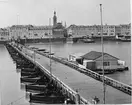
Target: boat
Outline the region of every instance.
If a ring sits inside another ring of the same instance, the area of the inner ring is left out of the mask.
[[[21,76],[28,76],[35,75],[39,75],[39,72],[35,71],[29,72],[25,72],[21,71]]]
[[[131,42],[131,39],[129,38],[124,37],[120,39],[120,41],[125,42]]]
[[[54,53],[49,53],[49,55],[54,55],[56,53],[52,52]]]
[[[36,51],[46,51],[46,49],[39,49]]]
[[[66,98],[66,97],[58,93],[58,91],[52,91],[52,94],[49,94],[50,91],[46,91],[48,92],[41,93],[37,94],[39,93],[35,94],[34,92],[34,94],[30,93],[29,97],[30,95],[30,102],[35,103],[39,103],[52,104],[63,104]]]
[[[131,36],[126,36],[122,35],[118,36],[116,34],[116,40],[118,41],[127,42],[131,42]]]
[[[35,78],[41,76],[37,74],[30,74],[32,75],[28,75],[20,76],[23,78]]]
[[[85,43],[94,43],[95,41],[93,39],[89,38],[85,38],[81,40]]]
[[[40,75],[39,77],[31,78],[26,77],[22,77],[20,78],[21,82],[27,82],[34,83],[39,80],[41,79]]]
[[[43,51],[43,53],[49,53],[49,51]]]
[[[27,91],[29,92],[36,91],[42,92],[46,90],[46,84],[44,85],[32,84],[28,84],[30,85],[25,85],[26,92]]]
[[[73,43],[73,38],[69,37],[66,39],[66,43]]]
[[[34,65],[32,64],[27,63],[23,64],[20,64],[16,63],[16,68],[21,68],[19,69],[24,68],[34,68]]]
[[[38,71],[33,68],[22,68],[21,71],[24,72],[33,72]]]
[[[116,70],[104,70],[104,74],[113,74],[115,71]],[[101,70],[99,71],[94,71],[100,74],[103,74],[103,71]]]
[[[129,68],[125,66],[123,68],[119,68],[115,71],[120,71],[129,70]]]

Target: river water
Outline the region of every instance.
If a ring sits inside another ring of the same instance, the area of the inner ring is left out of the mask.
[[[0,44],[0,95],[0,99],[1,105],[6,105],[14,101],[13,105],[30,105],[26,99],[25,98],[25,91],[21,90],[20,83],[20,73],[17,72],[16,69],[15,65],[12,60],[8,52],[4,46]],[[103,94],[102,83],[99,82],[74,70],[68,67],[63,66],[63,65],[56,62],[52,62],[52,70],[53,74],[60,78],[60,79],[73,89],[76,90],[77,88],[79,92],[86,100],[91,100],[92,97],[96,96],[100,98],[102,104],[103,96]],[[120,72],[115,73],[107,76],[127,84],[131,84],[131,43],[125,42],[127,43],[115,42],[105,42],[104,45],[105,50],[104,51],[112,55],[117,57],[122,60],[126,61],[126,65],[130,68],[129,69],[128,71]],[[52,51],[55,52],[55,55],[67,58],[69,54],[82,53],[86,53],[92,50],[97,51],[101,51],[100,41],[96,43],[89,43],[91,44],[85,43],[77,43],[73,44],[59,43],[52,43]],[[107,86],[106,89],[106,103],[111,104],[127,104],[131,103],[131,97],[111,87]],[[39,55],[38,56],[39,59],[36,59],[42,64],[48,69],[49,69],[49,59],[43,57]],[[34,46],[40,48],[44,48],[49,49],[49,45],[50,44],[47,43],[43,44],[30,44],[30,46]],[[19,100],[17,101],[15,103],[15,100]]]
[[[126,66],[130,67],[128,71],[121,72],[117,72],[111,75],[111,74],[106,76],[108,76],[112,78],[127,84],[130,85],[131,83],[131,43],[129,42],[104,42],[104,52],[105,52],[114,56],[126,62]],[[69,54],[75,54],[80,53],[85,54],[91,51],[100,51],[101,53],[101,43],[99,42],[95,42],[97,43],[72,43],[74,44],[68,43],[70,44],[62,43],[52,43],[52,52],[56,53],[55,54],[55,55],[60,56],[66,58],[68,58]],[[49,52],[49,45],[48,43],[46,44],[33,44],[29,46],[32,46],[40,48],[44,48],[48,50]]]

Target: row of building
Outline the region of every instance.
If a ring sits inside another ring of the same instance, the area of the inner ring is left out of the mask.
[[[14,25],[10,27],[6,28],[0,28],[0,40],[4,40],[19,39],[17,38],[24,39],[31,39],[48,38],[62,38],[71,36],[74,37],[78,37],[89,36],[89,37],[93,36],[100,37],[101,35],[101,25],[93,25],[89,26],[77,25],[71,25],[68,27],[66,27],[66,22],[64,26],[62,23],[63,22],[57,22],[57,19],[56,12],[54,12],[53,21],[53,25],[47,26],[42,26],[24,25]],[[131,24],[115,25],[109,25],[105,24],[107,25],[103,25],[103,35],[106,36],[111,36],[122,35],[126,36],[126,35],[130,36],[131,34]]]
[[[100,37],[101,35],[101,25],[84,26],[81,25],[70,25],[67,29],[68,35],[70,35],[74,37],[91,36],[89,37],[93,36]],[[126,36],[126,35],[130,36],[131,34],[131,24],[114,25],[109,25],[105,24],[107,25],[103,25],[103,33],[102,31],[103,36],[112,36],[121,35]]]
[[[53,21],[53,25],[44,26],[40,26],[26,25],[14,25],[10,27],[6,28],[1,28],[0,31],[0,40],[4,40],[17,39],[32,39],[47,38],[61,38],[67,35],[64,34],[68,33],[66,31],[66,27],[62,25],[62,22],[57,22],[57,19],[56,12],[54,12]]]

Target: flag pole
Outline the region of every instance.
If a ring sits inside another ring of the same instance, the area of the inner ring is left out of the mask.
[[[51,65],[51,34],[49,30],[49,34],[50,38],[49,36],[50,40],[50,72],[51,78],[52,78],[52,74]],[[51,22],[51,18],[49,18],[49,28],[50,30]],[[52,79],[51,79],[51,80],[52,80]]]
[[[105,86],[104,73],[104,51],[103,38],[103,28],[102,15],[102,4],[100,4],[100,9],[101,23],[101,39],[102,53],[102,65],[103,79],[103,102],[105,105]]]

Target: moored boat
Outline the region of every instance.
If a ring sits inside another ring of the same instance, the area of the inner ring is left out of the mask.
[[[33,72],[38,71],[34,69],[36,68],[22,68],[21,71],[24,72]]]
[[[125,42],[131,42],[131,39],[127,38],[124,38],[124,37],[120,39],[120,41]]]
[[[104,74],[113,74],[115,71],[116,70],[104,70]],[[99,71],[94,71],[100,74],[103,74],[103,70],[97,70]]]
[[[38,71],[26,72],[21,71],[21,76],[28,76],[35,75],[39,75],[39,72]]]
[[[89,38],[84,38],[82,41],[85,43],[94,43],[95,41],[93,39]]]
[[[66,39],[66,43],[73,43],[73,39],[74,38],[70,37]]]
[[[52,94],[48,92],[51,92],[49,91],[46,92],[37,94],[34,94],[30,93],[30,102],[36,103],[40,103],[51,104],[63,104],[65,100],[65,96],[64,96],[56,91],[52,91]]]
[[[29,85],[25,85],[26,92],[27,91],[31,91],[29,92],[33,91],[37,91],[44,92],[42,91],[46,90],[46,85],[39,85],[35,84],[31,84]]]
[[[20,78],[21,82],[27,82],[34,83],[42,77],[30,78],[25,78],[27,77],[24,78],[22,77]]]

